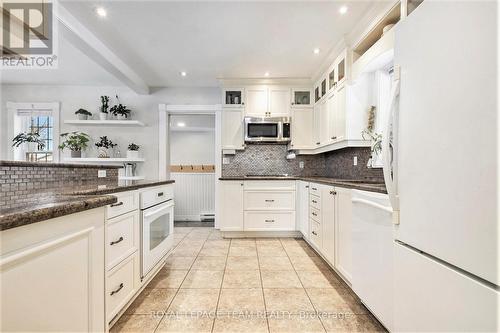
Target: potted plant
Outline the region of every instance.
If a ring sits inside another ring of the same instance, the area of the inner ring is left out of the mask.
[[[141,147],[134,143],[130,143],[132,144],[129,144],[127,152],[127,158],[134,159],[139,158],[139,148]]]
[[[28,145],[27,150],[30,151],[38,151],[42,150],[45,146],[45,144],[43,140],[42,141],[38,132],[22,132],[15,136],[12,141],[13,141],[13,147],[18,147],[21,145],[26,143]]]
[[[107,138],[107,136],[102,136],[99,141],[95,143],[95,146],[98,147],[98,157],[101,158],[108,158],[110,157],[109,150],[113,148],[118,145]]]
[[[101,104],[99,116],[100,120],[106,120],[107,118],[109,107],[109,97],[107,96],[102,96],[100,97],[101,101]]]
[[[79,120],[87,120],[89,119],[87,118],[92,116],[92,113],[82,108],[79,108],[75,113],[78,117]]]
[[[80,158],[82,150],[84,150],[88,147],[88,143],[90,139],[89,135],[85,133],[76,131],[74,132],[64,133],[60,135],[63,140],[58,147],[61,151],[67,148],[70,149],[72,158]]]
[[[129,109],[124,105],[120,103],[119,102],[118,96],[116,94],[116,98],[118,102],[118,104],[113,106],[110,110],[111,114],[118,118],[116,119],[122,120],[126,120],[130,114],[131,112],[131,110]]]

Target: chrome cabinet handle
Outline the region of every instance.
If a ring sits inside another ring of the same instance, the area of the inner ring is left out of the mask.
[[[160,197],[164,195],[164,193],[162,192],[160,192],[156,194],[158,195],[156,196]]]
[[[335,191],[330,191],[331,196],[332,195],[336,195],[338,193]]]
[[[312,201],[313,203],[317,203],[317,201],[313,200]]]
[[[338,137],[334,136],[332,137],[330,138],[332,139],[336,139]]]
[[[317,214],[313,212],[312,214],[313,216],[317,216]]]
[[[319,145],[320,143],[321,142],[316,142],[316,145]]]
[[[311,189],[317,191],[317,188],[312,187]]]
[[[122,237],[121,236],[118,240],[110,242],[110,244],[111,246],[119,243],[123,241],[125,239]]]
[[[118,293],[124,286],[123,282],[122,284],[121,282],[119,286],[116,290],[112,291],[111,290],[110,296],[114,296],[113,295]]]
[[[305,186],[305,188],[309,188],[309,186]]]
[[[120,206],[124,204],[123,202],[117,202],[119,203],[111,204],[110,207],[115,207]]]
[[[265,220],[265,222],[270,223],[271,223],[275,222],[274,218],[273,220]]]
[[[270,199],[266,199],[265,202],[274,202],[275,200]]]
[[[317,233],[314,231],[312,231],[312,234],[317,236]]]

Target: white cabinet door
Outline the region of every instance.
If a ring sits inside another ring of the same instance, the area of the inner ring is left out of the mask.
[[[222,199],[222,203],[223,211],[221,225],[220,224],[221,231],[243,231],[243,212],[244,208],[243,201],[243,193],[244,185],[243,181],[221,181]]]
[[[222,149],[243,149],[244,145],[243,122],[243,115],[241,109],[224,109],[222,113]]]
[[[344,84],[337,89],[335,93],[334,125],[334,129],[333,136],[335,136],[336,141],[346,140],[346,89]]]
[[[269,86],[268,90],[269,92],[269,111],[271,117],[290,117],[290,105],[291,93],[290,88],[286,87],[273,86]]]
[[[313,130],[314,114],[312,108],[298,108],[293,110],[292,130],[291,135],[292,135],[291,148],[296,149],[310,149],[313,145]]]
[[[305,239],[309,239],[309,183],[304,181],[297,181],[297,206],[296,204],[297,211],[297,225],[298,229],[302,234]]]
[[[327,137],[328,143],[332,143],[336,141],[337,140],[336,129],[337,121],[336,117],[337,107],[338,103],[337,102],[338,98],[337,97],[336,92],[331,92],[327,97],[326,104],[327,102],[328,122],[328,133]]]
[[[1,314],[0,331],[5,332],[21,331],[26,332],[105,332],[105,283],[104,230],[105,208],[98,208],[3,231],[0,234],[2,241],[0,266],[1,294]]]
[[[313,137],[313,148],[319,148],[321,143],[320,140],[320,128],[321,122],[320,111],[321,111],[320,107],[320,103],[316,103],[314,107],[313,116],[314,123],[313,128],[312,139]]]
[[[246,104],[245,111],[247,116],[258,117],[263,117],[268,116],[269,112],[268,92],[268,88],[265,86],[251,86],[246,88]]]
[[[352,217],[352,213],[351,190],[337,187],[335,189],[337,193],[336,198],[336,219],[335,242],[335,267],[343,276],[349,283],[351,279],[352,255],[352,247],[351,243],[352,235],[352,228],[351,223]]]
[[[320,185],[322,195],[321,196],[321,216],[322,238],[322,244],[321,251],[323,255],[332,266],[335,262],[335,192],[335,188],[331,186]]]
[[[319,103],[319,138],[320,146],[324,146],[324,145],[329,143],[330,142],[329,123],[330,116],[327,104],[326,98]]]

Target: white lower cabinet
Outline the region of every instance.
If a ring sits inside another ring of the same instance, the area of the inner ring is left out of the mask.
[[[335,267],[349,283],[351,280],[352,258],[352,211],[351,190],[343,188],[337,187],[335,189],[337,193],[336,198],[336,218],[335,241]]]
[[[0,331],[5,332],[21,331],[26,332],[40,331],[51,332],[106,332],[105,305],[105,260],[104,256],[105,208],[103,207],[2,231],[0,235],[2,240],[0,263],[1,296],[0,301],[2,305],[1,310]]]
[[[220,231],[243,231],[243,197],[244,181],[221,181],[221,206],[222,208],[220,226]]]
[[[309,239],[309,183],[304,181],[297,181],[297,196],[296,194],[297,200],[296,205],[297,229],[301,232],[303,237],[307,240]]]
[[[244,216],[244,231],[295,231],[295,212],[293,211],[245,211]]]
[[[322,242],[321,251],[324,257],[331,265],[335,265],[335,198],[336,192],[334,187],[325,185],[320,185],[321,191],[321,210],[320,212],[321,216],[322,238]]]
[[[127,257],[138,250],[139,244],[140,229],[139,222],[139,211],[136,210],[129,213],[108,220],[106,224],[106,266],[109,271],[111,269]]]

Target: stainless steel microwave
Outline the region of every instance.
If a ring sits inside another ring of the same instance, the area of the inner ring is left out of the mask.
[[[291,141],[291,122],[289,117],[273,117],[267,118],[245,117],[244,121],[245,133],[245,142],[254,142],[286,143]]]

